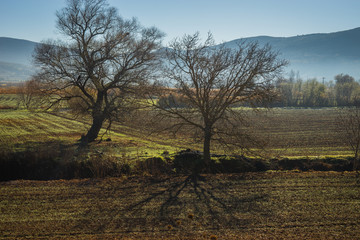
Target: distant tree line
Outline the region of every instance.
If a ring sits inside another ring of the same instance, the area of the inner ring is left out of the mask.
[[[360,86],[359,82],[355,81],[354,77],[350,76],[347,74],[339,74],[334,77],[334,81],[324,82],[320,82],[315,78],[304,81],[300,76],[292,71],[288,78],[281,78],[276,81],[275,86],[279,94],[279,100],[273,103],[273,106],[284,107],[325,107],[348,106],[352,106],[360,101]]]

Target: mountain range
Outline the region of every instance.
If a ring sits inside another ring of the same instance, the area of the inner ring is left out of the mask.
[[[332,33],[313,34],[290,37],[274,37],[262,36],[235,40],[224,43],[227,47],[235,47],[239,41],[257,41],[259,45],[270,44],[274,50],[280,53],[279,57],[289,60],[289,64],[287,67],[286,71],[294,70],[295,72],[299,71],[300,75],[305,79],[312,78],[316,78],[319,80],[325,79],[329,81],[333,80],[335,75],[342,73],[351,75],[357,79],[360,79],[360,28],[354,28],[356,29]]]
[[[227,47],[234,48],[241,41],[257,41],[259,45],[270,44],[274,50],[279,52],[279,57],[288,60],[290,63],[285,70],[285,75],[292,70],[299,73],[303,79],[316,78],[319,80],[332,81],[335,75],[342,73],[352,75],[356,80],[360,79],[360,28],[354,29],[331,33],[324,33],[312,34],[290,37],[276,37],[262,36],[238,39],[224,43]],[[25,40],[0,37],[0,81],[23,81],[29,78],[34,71],[31,59],[33,50],[37,43]]]

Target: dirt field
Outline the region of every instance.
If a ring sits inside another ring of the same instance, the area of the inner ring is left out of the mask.
[[[206,175],[199,177],[180,176],[112,178],[103,180],[39,181],[14,181],[0,183],[0,239],[212,239],[274,239],[360,239],[360,185],[356,183],[354,173],[316,172],[268,172],[261,173],[226,175]]]
[[[250,118],[255,125],[255,133],[262,139],[266,139],[268,149],[273,149],[275,154],[277,149],[279,155],[288,156],[307,156],[307,157],[344,155],[351,154],[346,146],[346,142],[337,123],[339,115],[339,109],[335,108],[305,109],[296,109],[276,108],[271,110],[267,114],[257,115],[251,114]]]

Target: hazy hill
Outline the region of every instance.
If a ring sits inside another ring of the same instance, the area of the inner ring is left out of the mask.
[[[0,61],[21,64],[28,65],[31,63],[31,59],[34,48],[35,47],[37,43],[25,40],[16,39],[12,38],[8,38],[0,37]]]
[[[301,77],[305,79],[316,77],[320,82],[324,76],[326,81],[333,80],[335,75],[341,73],[349,74],[359,81],[360,77],[360,28],[332,33],[327,33],[313,34],[290,37],[275,37],[263,36],[239,39],[223,43],[230,47],[235,47],[239,41],[256,41],[263,45],[269,43],[275,49],[281,53],[280,57],[287,59],[290,63],[285,72],[290,72],[290,70],[299,71]],[[33,73],[34,69],[31,65],[31,58],[33,50],[37,43],[29,41],[10,38],[0,38],[0,80],[8,80],[13,81],[20,80],[25,80]]]
[[[0,80],[11,81],[22,81],[28,79],[34,71],[34,69],[32,66],[32,54],[35,47],[37,43],[25,40],[10,38],[0,37]]]
[[[314,34],[291,37],[274,37],[262,36],[249,38],[239,39],[224,43],[229,47],[235,47],[238,42],[243,41],[256,41],[262,45],[268,43],[275,49],[281,53],[280,57],[290,60],[290,64],[287,68],[287,71],[294,70],[299,71],[301,76],[308,78],[316,77],[321,81],[323,76],[328,80],[332,80],[336,74],[343,73],[347,73],[358,79],[360,78],[360,28],[333,33],[321,34]]]

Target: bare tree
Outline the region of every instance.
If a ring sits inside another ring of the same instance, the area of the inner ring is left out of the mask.
[[[344,141],[351,149],[354,155],[353,168],[354,172],[355,169],[359,178],[360,148],[360,104],[355,104],[357,105],[353,107],[343,108],[340,112],[337,123],[339,127],[340,132],[344,134],[341,137],[345,140]]]
[[[160,47],[163,35],[156,27],[146,28],[142,27],[135,19],[125,20],[120,17],[115,8],[109,6],[105,0],[67,0],[67,7],[57,12],[57,29],[66,37],[66,41],[48,41],[37,47],[34,56],[34,61],[40,66],[41,70],[37,77],[48,86],[46,91],[52,98],[52,106],[63,101],[72,101],[76,99],[77,105],[81,107],[81,112],[89,114],[92,119],[92,124],[86,135],[82,139],[83,144],[94,141],[97,137],[104,122],[122,117],[124,107],[137,91],[151,76],[157,63],[157,55],[155,50]]]
[[[165,95],[177,96],[178,101],[164,101],[160,104],[154,101],[154,105],[161,110],[164,115],[175,120],[172,126],[175,130],[188,126],[192,127],[203,140],[203,155],[205,163],[209,166],[210,158],[211,140],[216,140],[226,144],[235,142],[244,147],[247,137],[242,130],[244,119],[244,111],[232,108],[237,104],[245,103],[253,105],[266,105],[275,95],[272,82],[280,72],[286,61],[277,59],[277,53],[273,52],[269,46],[259,47],[258,43],[241,43],[234,49],[227,48],[223,45],[215,46],[211,33],[203,44],[198,33],[191,35],[186,35],[180,39],[175,39],[170,45],[165,54],[165,60],[163,71],[164,82],[168,84],[169,88],[157,87],[161,99]]]
[[[17,90],[17,93],[19,101],[18,104],[29,110],[34,110],[40,107],[45,103],[46,99],[42,95],[41,87],[40,86],[36,79],[32,79],[20,84]]]

